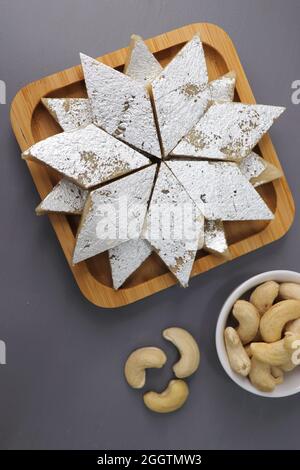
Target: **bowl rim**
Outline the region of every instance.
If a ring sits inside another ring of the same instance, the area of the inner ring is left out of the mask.
[[[295,271],[285,270],[275,270],[264,272],[251,277],[236,287],[226,299],[220,311],[216,326],[215,339],[217,354],[220,362],[227,375],[239,386],[248,392],[262,397],[271,398],[278,398],[290,396],[300,392],[300,378],[299,381],[299,386],[293,387],[289,390],[283,391],[277,386],[273,392],[263,392],[255,388],[251,383],[247,377],[243,377],[234,372],[231,368],[228,360],[224,342],[223,333],[234,302],[242,296],[249,290],[264,282],[272,280],[279,282],[296,282],[300,283],[300,273]]]

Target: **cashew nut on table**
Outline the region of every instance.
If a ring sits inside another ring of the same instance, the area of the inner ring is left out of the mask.
[[[173,327],[163,330],[163,337],[174,344],[180,353],[180,357],[173,367],[173,372],[177,378],[170,381],[166,389],[160,393],[153,391],[149,391],[144,394],[143,399],[145,406],[150,410],[159,413],[169,413],[177,410],[184,405],[189,395],[189,388],[187,384],[183,379],[195,373],[199,366],[200,360],[200,353],[198,345],[195,339],[189,332],[182,328],[176,327]],[[146,369],[151,368],[160,368],[164,366],[167,360],[166,354],[160,349],[156,347],[143,347],[132,352],[129,356],[125,364],[124,374],[127,381],[130,386],[137,389],[144,387],[146,380]]]

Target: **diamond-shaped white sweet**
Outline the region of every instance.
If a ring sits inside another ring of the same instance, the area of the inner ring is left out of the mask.
[[[265,170],[266,166],[263,159],[258,155],[254,152],[252,152],[244,158],[239,162],[239,166],[240,170],[245,177],[246,177],[250,182],[252,178],[256,178],[257,177]]]
[[[138,149],[160,158],[161,157],[159,141],[156,130],[150,98],[145,87],[136,81],[122,73],[88,56],[81,54],[81,58],[85,79],[86,86],[92,109],[93,117],[93,122],[110,134]]]
[[[155,57],[148,48],[146,44],[140,36],[136,35],[131,35],[131,41],[129,47],[129,52],[127,61],[124,68],[124,73],[144,85],[146,85],[152,81],[161,72],[162,68],[160,64]]]
[[[50,166],[75,182],[84,188],[89,188],[130,172],[149,164],[148,158],[111,136],[93,124],[87,125],[87,127],[72,131],[59,133],[35,144],[22,154],[24,159],[28,158],[35,159]]]
[[[205,220],[204,231],[204,242],[203,249],[208,252],[226,258],[230,256],[224,228],[222,221],[218,220],[215,221],[211,220]]]
[[[114,289],[121,287],[131,274],[135,272],[150,255],[152,252],[152,247],[146,240],[142,239],[136,240],[129,240],[109,250],[109,258]]]
[[[83,210],[86,199],[88,195],[88,191],[81,188],[77,185],[65,178],[63,178],[44,199],[39,205],[36,209],[36,213],[39,214],[53,212],[75,214],[81,214]]]
[[[216,103],[211,106],[205,114],[193,128],[176,147],[172,152],[172,156],[183,156],[203,158],[231,160],[239,160],[247,155],[271,126],[276,118],[278,118],[285,108],[272,106],[258,105],[250,105],[239,103]]]
[[[186,189],[190,196],[195,202],[205,217],[210,220],[236,221],[247,220],[266,220],[273,219],[273,215],[261,197],[241,172],[237,164],[230,162],[212,162],[196,160],[190,161],[176,160],[178,161],[168,161],[167,164],[179,181]]]
[[[89,100],[85,98],[45,98],[41,100],[45,106],[64,131],[68,131],[85,126],[92,123],[92,116],[90,104]]]
[[[236,80],[236,76],[234,72],[229,72],[221,77],[210,82],[208,86],[210,90],[211,96],[211,100],[213,101],[232,102],[234,97],[234,92]]]
[[[204,241],[204,218],[200,211],[190,198],[187,192],[163,162],[160,167],[157,179],[154,188],[149,208],[147,215],[143,234],[153,247],[157,253],[178,280],[183,287],[187,286],[195,257],[199,245],[202,246]]]
[[[251,183],[255,187],[265,184],[279,178],[283,175],[280,169],[279,169],[258,155],[254,152],[252,152],[247,156],[239,163],[239,167],[241,171],[244,175]]]
[[[156,164],[151,166],[120,179],[95,190],[90,193],[86,202],[77,236],[73,258],[73,262],[77,263],[116,246],[130,239],[138,239],[142,230],[156,170]]]
[[[205,58],[203,48],[199,36],[195,36],[190,42],[188,42],[152,83],[152,89],[154,102],[164,153],[166,157],[170,152],[186,134],[198,121],[208,106],[210,98],[210,92],[207,86],[208,80]]]

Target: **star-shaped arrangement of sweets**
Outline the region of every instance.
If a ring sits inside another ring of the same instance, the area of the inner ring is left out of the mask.
[[[49,213],[82,214],[74,248],[73,262],[77,263],[108,250],[114,289],[120,288],[128,277],[155,251],[182,286],[187,286],[197,251],[201,249],[228,258],[230,254],[223,225],[223,221],[268,220],[274,216],[254,187],[282,176],[281,172],[253,151],[257,143],[283,111],[283,107],[234,103],[235,75],[233,71],[209,83],[204,51],[199,35],[195,35],[180,51],[166,67],[162,67],[140,37],[133,35],[123,73],[81,53],[81,59],[88,98],[44,98],[43,103],[64,131],[37,143],[23,153],[23,158],[32,159],[47,165],[61,174],[62,178],[37,208],[37,213]],[[166,212],[187,206],[191,209],[188,223],[198,235],[191,237],[182,232],[180,236],[167,236],[150,229],[157,218],[157,206],[166,208],[162,218],[169,219],[170,233],[178,228],[176,218]],[[120,232],[120,224],[125,220],[130,230]],[[109,221],[110,231],[106,230]]]

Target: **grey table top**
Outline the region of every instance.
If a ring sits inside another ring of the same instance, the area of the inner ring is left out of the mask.
[[[0,78],[7,84],[7,105],[0,105],[1,177],[1,282],[0,337],[7,345],[7,364],[0,367],[0,448],[164,449],[299,448],[300,396],[276,400],[264,399],[248,394],[228,379],[218,362],[214,344],[215,325],[221,305],[228,294],[240,282],[257,273],[272,269],[299,270],[299,220],[298,213],[290,231],[284,238],[264,248],[195,278],[187,290],[176,287],[121,309],[109,310],[97,308],[84,299],[74,281],[47,217],[36,217],[34,211],[39,199],[12,132],[9,120],[10,103],[17,91],[29,82],[78,63],[78,51],[97,56],[124,46],[133,32],[149,37],[194,22],[213,22],[224,28],[233,39],[258,103],[285,105],[288,110],[270,133],[297,203],[300,199],[299,176],[299,156],[300,140],[299,125],[300,107],[291,103],[291,83],[300,77],[299,30],[300,4],[299,0],[201,0],[90,0],[84,3],[79,0],[54,0],[50,2],[35,0],[0,0]],[[191,398],[180,412],[166,416],[152,414],[144,408],[140,393],[129,388],[123,378],[123,361],[134,347],[151,344],[163,346],[170,356],[166,368],[149,372],[149,387],[162,389],[170,378],[176,352],[160,336],[161,330],[170,324],[189,328],[201,345],[202,359],[200,370],[190,381]]]

